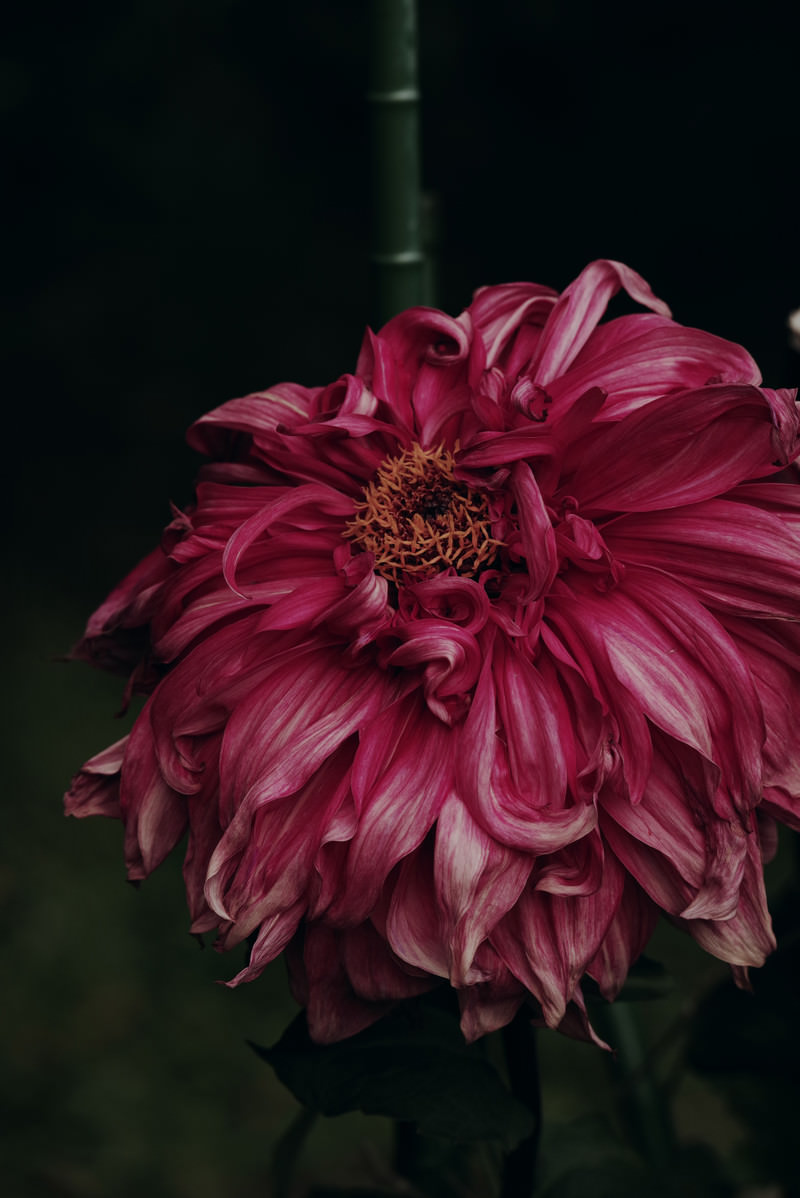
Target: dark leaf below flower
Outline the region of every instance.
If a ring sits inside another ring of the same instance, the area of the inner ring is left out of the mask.
[[[310,1038],[302,1012],[288,1027],[278,1042],[269,1048],[250,1043],[258,1055],[270,1064],[293,1095],[311,1110],[330,1117],[354,1110],[414,1123],[423,1135],[458,1141],[491,1140],[510,1149],[532,1132],[533,1120],[530,1111],[512,1096],[498,1072],[483,1054],[481,1045],[466,1045],[455,1020],[445,1012],[419,1002],[412,1002],[356,1035],[328,1046],[316,1044]]]

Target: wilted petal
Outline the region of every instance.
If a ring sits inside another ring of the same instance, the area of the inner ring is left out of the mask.
[[[498,843],[473,820],[463,802],[457,796],[449,796],[441,808],[436,828],[435,855],[433,866],[438,904],[447,921],[449,950],[451,955],[450,980],[454,986],[467,985],[472,980],[473,960],[480,944],[488,938],[499,921],[515,904],[529,877],[533,862],[528,854],[512,850]]]
[[[622,896],[624,873],[613,855],[609,855],[605,864],[601,885],[595,894],[588,896],[553,895],[528,887],[514,908],[492,934],[491,942],[510,970],[538,999],[548,1026],[557,1027],[564,1018],[578,982],[598,950],[617,910]]]
[[[476,957],[476,969],[482,979],[458,990],[458,996],[461,1013],[461,1028],[466,1040],[470,1042],[508,1025],[520,1009],[527,996],[525,988],[503,963],[491,945],[484,943],[480,948]]]
[[[124,756],[120,785],[120,811],[125,827],[125,859],[129,881],[144,879],[159,865],[178,842],[185,831],[187,820],[186,800],[167,784],[160,770],[154,748],[154,740],[149,722],[153,701],[146,706],[129,737]]]
[[[310,924],[306,926],[303,956],[306,1013],[310,1035],[319,1044],[331,1043],[351,1036],[369,1026],[391,1009],[393,1002],[373,1002],[359,997],[354,991],[346,972],[342,958],[342,934],[319,924]]]
[[[639,958],[654,931],[659,915],[658,908],[635,882],[630,874],[626,874],[623,893],[615,914],[606,932],[596,955],[587,966],[587,972],[598,984],[601,993],[609,1002],[614,1000],[625,982],[630,966]]]
[[[65,797],[65,814],[81,818],[92,815],[101,815],[113,818],[120,818],[119,789],[119,779],[128,739],[127,735],[89,760],[75,776]]]
[[[752,830],[748,838],[745,869],[736,912],[730,919],[683,919],[678,921],[706,951],[734,966],[749,967],[762,965],[769,954],[774,951],[776,944],[767,905],[760,846],[754,816]]]

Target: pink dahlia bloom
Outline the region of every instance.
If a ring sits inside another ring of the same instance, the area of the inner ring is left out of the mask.
[[[613,1000],[662,911],[735,971],[740,982],[774,947],[761,866],[774,843],[774,820],[800,828],[800,486],[774,479],[800,452],[795,391],[763,389],[755,363],[741,347],[676,323],[642,278],[620,263],[598,260],[561,293],[525,283],[483,288],[458,318],[424,307],[403,312],[365,340],[354,372],[321,389],[286,384],[224,404],[191,427],[190,444],[207,455],[192,508],[176,514],[162,541],[92,616],[77,655],[131,673],[130,688],[149,694],[130,735],[84,765],[67,796],[68,813],[121,816],[129,878],[144,879],[188,833],[184,872],[193,932],[216,931],[223,950],[250,940],[250,961],[231,984],[251,979],[286,949],[293,987],[318,1042],[337,1040],[363,1028],[397,1001],[446,981],[457,990],[467,1038],[506,1024],[525,1001],[552,1027],[590,1036],[580,985],[586,974]],[[599,323],[608,301],[621,288],[648,311]]]

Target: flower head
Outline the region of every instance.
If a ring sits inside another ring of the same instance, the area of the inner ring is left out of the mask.
[[[184,871],[193,932],[217,931],[222,949],[250,940],[249,962],[231,984],[253,978],[284,949],[313,1036],[323,1042],[349,1036],[402,999],[446,981],[457,989],[468,1038],[503,1025],[531,998],[549,1026],[590,1036],[580,985],[587,974],[613,999],[662,911],[744,978],[774,948],[762,877],[776,819],[800,828],[800,486],[775,479],[800,453],[795,392],[763,388],[755,363],[741,347],[676,323],[642,278],[618,262],[593,262],[562,294],[527,283],[483,288],[457,319],[424,307],[403,312],[364,341],[355,372],[322,389],[286,384],[224,404],[192,426],[189,443],[207,455],[192,508],[175,514],[161,545],[126,578],[92,617],[76,655],[131,674],[129,686],[149,696],[129,736],[86,763],[67,796],[68,813],[121,816],[129,877],[145,878],[188,832]],[[609,299],[621,288],[648,311],[599,323]]]

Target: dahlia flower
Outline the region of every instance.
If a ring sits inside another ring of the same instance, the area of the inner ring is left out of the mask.
[[[507,1023],[524,1002],[551,1027],[591,1037],[580,983],[587,976],[613,1000],[662,912],[733,969],[741,985],[774,947],[762,875],[778,821],[800,828],[800,486],[775,477],[800,454],[796,392],[763,388],[756,364],[740,346],[676,323],[642,278],[620,262],[596,261],[561,293],[529,283],[485,287],[459,317],[416,307],[366,335],[354,373],[316,389],[288,383],[226,403],[191,427],[189,443],[211,459],[201,470],[193,506],[175,513],[160,547],[143,560],[93,615],[75,655],[130,675],[129,689],[149,696],[129,735],[86,763],[66,796],[67,813],[122,818],[128,876],[142,880],[187,835],[184,875],[193,933],[215,932],[221,949],[249,942],[249,960],[229,985],[254,978],[285,949],[293,990],[319,1043],[353,1035],[403,999],[444,983],[455,988],[469,1040]],[[622,288],[647,311],[600,322],[610,298]]]

